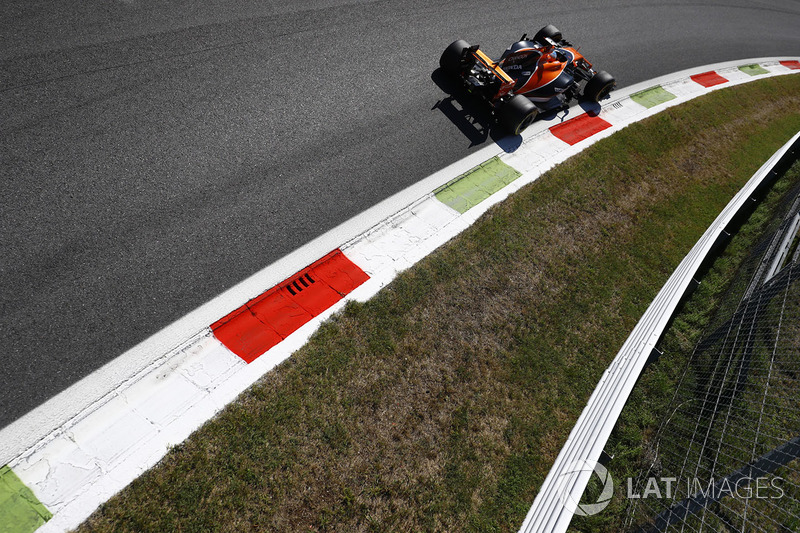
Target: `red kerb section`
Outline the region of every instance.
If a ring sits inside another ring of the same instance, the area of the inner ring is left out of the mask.
[[[585,114],[551,127],[550,130],[553,135],[565,142],[571,145],[575,144],[607,128],[612,127],[610,123],[596,116],[592,116]]]
[[[789,60],[785,61],[780,61],[780,64],[788,68],[795,70],[800,70],[800,61],[794,60]]]
[[[229,349],[249,364],[316,316],[320,314],[367,280],[369,276],[337,249],[211,325],[214,335]]]
[[[710,87],[724,83],[728,82],[729,80],[721,76],[714,71],[707,72],[691,76],[690,78],[697,83],[706,87]]]

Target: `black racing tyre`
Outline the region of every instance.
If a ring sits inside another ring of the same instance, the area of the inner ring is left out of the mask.
[[[588,81],[584,89],[583,96],[587,99],[596,103],[605,98],[616,85],[615,78],[605,71],[599,71]]]
[[[500,124],[508,131],[514,135],[518,135],[528,126],[533,122],[538,114],[538,108],[526,97],[522,95],[516,95],[499,107],[498,112],[498,119]]]
[[[470,47],[469,43],[463,40],[456,40],[447,47],[442,54],[440,60],[440,67],[446,71],[453,74],[460,74],[464,67],[465,66],[462,60],[464,54],[464,50]]]
[[[545,45],[549,44],[545,40],[545,38],[549,38],[554,41],[558,42],[562,40],[562,33],[554,26],[549,24],[539,30],[535,35],[533,41],[539,44]]]

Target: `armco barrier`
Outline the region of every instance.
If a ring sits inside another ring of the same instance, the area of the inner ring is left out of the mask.
[[[595,465],[599,461],[604,447],[631,392],[683,298],[692,287],[696,275],[712,257],[742,215],[754,207],[756,198],[797,158],[800,147],[800,133],[798,133],[765,163],[730,202],[679,265],[648,308],[602,377],[570,434],[544,482],[520,530],[525,533],[557,533],[566,531],[575,510],[574,502],[579,502],[593,471],[589,468],[575,468],[575,465]],[[709,75],[702,80],[712,80]]]

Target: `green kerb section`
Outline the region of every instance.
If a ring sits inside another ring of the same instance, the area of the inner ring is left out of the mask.
[[[53,516],[36,497],[30,489],[24,485],[8,466],[3,466],[0,470],[0,533],[32,533]]]
[[[649,109],[655,106],[676,98],[676,96],[659,85],[634,94],[630,98],[637,103]]]
[[[520,177],[521,173],[503,162],[496,156],[456,178],[433,192],[438,200],[461,213],[465,212],[515,180]]]
[[[770,72],[757,64],[741,66],[740,65],[739,70],[751,76],[756,76],[766,74]]]

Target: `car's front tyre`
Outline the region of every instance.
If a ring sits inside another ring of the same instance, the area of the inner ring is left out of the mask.
[[[562,34],[556,27],[551,24],[549,24],[539,30],[534,36],[533,41],[541,45],[546,46],[548,45],[546,38],[548,38],[557,43],[562,40]]]
[[[605,71],[599,71],[588,81],[584,89],[583,96],[588,100],[598,103],[607,96],[616,85],[615,78]]]

